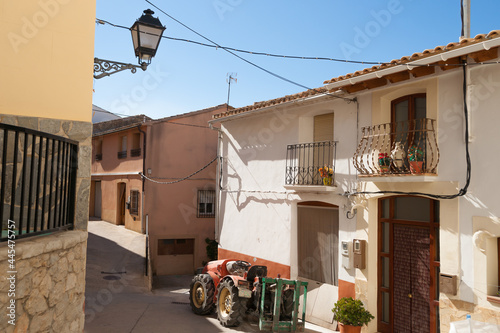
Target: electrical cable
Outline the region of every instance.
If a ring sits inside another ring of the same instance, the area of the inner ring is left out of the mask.
[[[141,172],[139,172],[139,174],[142,178],[157,184],[162,184],[162,185],[178,183],[182,181],[186,180],[199,173],[205,169],[209,166],[215,161],[216,161],[218,157],[216,157],[212,160],[206,165],[200,169],[185,177],[174,181],[168,182],[163,182],[157,181],[151,178],[146,176]]]
[[[454,199],[461,196],[465,196],[469,187],[471,178],[471,161],[469,149],[469,123],[468,118],[467,95],[467,74],[466,69],[467,65],[466,60],[464,60],[462,69],[463,69],[463,103],[464,107],[465,127],[465,156],[467,168],[466,175],[466,181],[464,187],[457,192],[459,193],[448,195],[441,195],[418,192],[392,191],[358,191],[351,193],[347,192],[344,194],[349,197],[354,195],[377,194],[387,194],[410,195],[426,196],[435,199],[443,199],[447,200]]]
[[[191,40],[187,39],[171,37],[162,35],[161,38],[177,41],[180,41],[211,48],[228,50],[240,53],[244,53],[252,55],[265,56],[287,59],[310,60],[316,60],[329,61],[343,63],[347,63],[369,65],[395,65],[390,62],[370,61],[353,60],[325,57],[301,56],[277,54],[262,52],[252,51],[217,45],[213,45]],[[114,27],[130,30],[130,28],[97,18],[95,23],[102,24],[108,24]],[[414,64],[404,63],[403,65],[407,65],[415,67],[434,67],[443,66],[443,64]],[[469,66],[474,65],[500,64],[500,60],[495,62],[481,62],[468,64]],[[458,67],[463,65],[461,64],[445,64],[445,66],[454,66]],[[157,35],[145,32],[142,33],[146,34]]]
[[[265,72],[270,75],[289,83],[307,90],[314,90],[307,86],[301,84],[292,80],[286,78],[248,60],[242,57],[230,50],[224,48],[220,45],[212,40],[191,28],[185,24],[176,19],[150,1],[146,0],[145,1],[176,22],[197,35],[213,44],[219,48],[221,48],[228,53],[243,61],[252,66]],[[326,92],[320,92],[321,94],[326,95],[349,102],[355,102],[355,99],[346,98],[337,96]]]

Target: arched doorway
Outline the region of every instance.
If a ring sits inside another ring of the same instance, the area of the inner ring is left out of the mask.
[[[394,332],[433,333],[439,331],[439,228],[439,202],[428,198],[412,196],[397,196],[379,199],[378,223],[378,332]]]

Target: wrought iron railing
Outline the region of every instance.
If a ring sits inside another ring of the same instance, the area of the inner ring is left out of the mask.
[[[59,230],[72,228],[74,222],[76,181],[78,158],[78,142],[53,135],[12,125],[0,124],[0,215],[2,227],[0,241],[6,241],[15,235],[15,239]]]
[[[122,159],[127,158],[127,152],[126,150],[124,151],[119,151],[117,154],[118,159]]]
[[[436,121],[432,119],[425,118],[407,121],[382,124],[362,128],[362,137],[353,158],[353,162],[355,167],[362,176],[420,175],[425,174],[436,175],[440,156],[439,149],[437,142]]]
[[[288,145],[287,147],[286,166],[285,185],[322,185],[331,186],[335,184],[335,169],[336,147],[336,143],[332,141],[326,141],[322,142],[318,142]]]
[[[138,149],[131,149],[130,152],[130,156],[133,157],[137,157],[141,156],[141,148],[136,148]]]

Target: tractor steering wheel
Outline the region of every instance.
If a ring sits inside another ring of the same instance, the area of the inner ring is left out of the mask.
[[[246,269],[252,265],[248,262],[242,260],[238,260],[234,263],[237,265],[242,267]]]

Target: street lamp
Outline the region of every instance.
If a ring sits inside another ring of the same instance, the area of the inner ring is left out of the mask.
[[[96,58],[94,58],[94,78],[99,79],[127,69],[130,69],[133,74],[139,68],[145,71],[155,55],[161,39],[163,32],[166,28],[162,25],[159,19],[152,16],[154,12],[148,8],[144,13],[133,25],[130,29],[131,30],[133,46],[139,65],[135,65]]]

